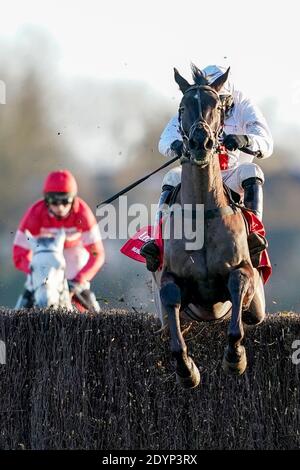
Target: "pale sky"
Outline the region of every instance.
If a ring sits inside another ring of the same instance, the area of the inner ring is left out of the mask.
[[[173,79],[173,66],[177,67],[186,78],[190,78],[190,61],[201,67],[214,63],[231,65],[235,85],[260,103],[277,101],[277,131],[294,122],[300,124],[299,110],[300,106],[300,57],[298,53],[299,35],[299,22],[294,0],[288,0],[272,3],[268,0],[239,1],[235,0],[215,0],[210,2],[198,0],[183,1],[175,0],[83,0],[11,0],[7,2],[0,0],[0,37],[10,40],[20,37],[23,30],[31,26],[37,27],[51,37],[55,46],[54,65],[61,78],[69,80],[73,77],[99,80],[137,80],[143,82],[172,102],[181,96]]]
[[[200,0],[181,1],[175,0],[154,0],[150,1],[136,0],[42,0],[1,1],[0,31],[2,36],[14,36],[26,25],[36,25],[49,32],[56,43],[58,53],[57,60],[62,74],[69,75],[141,80],[148,83],[166,96],[172,97],[177,88],[173,82],[172,71],[174,65],[189,77],[189,64],[191,60],[202,68],[209,63],[221,62],[230,64],[238,86],[260,101],[270,97],[276,97],[287,120],[290,114],[296,117],[300,101],[300,59],[297,51],[299,40],[299,21],[294,0],[272,3],[266,0],[241,1],[235,0],[204,2]]]

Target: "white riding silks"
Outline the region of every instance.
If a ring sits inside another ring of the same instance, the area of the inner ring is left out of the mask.
[[[248,148],[253,151],[260,151],[263,159],[269,157],[273,151],[273,139],[269,128],[263,115],[259,109],[250,99],[246,97],[239,91],[234,91],[234,105],[229,115],[225,118],[224,127],[224,131],[226,135],[231,134],[239,135],[244,134],[248,135],[251,140],[251,144]],[[161,135],[158,147],[160,153],[169,158],[174,157],[175,153],[170,148],[171,144],[176,140],[182,140],[179,128],[178,115],[171,118]],[[233,168],[243,163],[247,163],[252,162],[253,156],[244,153],[241,151],[237,150],[235,151],[228,151],[229,159],[229,168]]]

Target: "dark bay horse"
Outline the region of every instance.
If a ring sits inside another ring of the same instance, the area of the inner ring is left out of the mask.
[[[228,330],[228,343],[225,350],[222,364],[225,372],[240,375],[245,371],[247,364],[245,348],[241,343],[244,336],[243,322],[251,324],[259,324],[265,317],[265,307],[263,287],[259,273],[252,265],[248,248],[247,233],[241,210],[233,206],[227,193],[224,189],[218,156],[218,137],[222,127],[224,112],[219,96],[220,91],[228,77],[229,69],[209,86],[200,69],[192,65],[193,77],[196,84],[190,85],[175,68],[175,80],[183,94],[179,109],[179,122],[184,144],[183,152],[181,188],[174,201],[179,204],[184,215],[184,205],[189,204],[192,209],[192,225],[196,229],[197,204],[204,204],[204,242],[202,247],[194,250],[186,247],[190,241],[184,235],[180,240],[175,237],[174,213],[170,215],[170,237],[165,242],[164,259],[161,280],[160,296],[164,315],[167,315],[171,338],[171,350],[176,366],[177,381],[185,388],[192,388],[200,384],[200,373],[188,352],[181,330],[180,315],[183,306],[192,303],[203,307],[205,321],[218,319],[221,306],[229,303],[231,310],[231,317]]]

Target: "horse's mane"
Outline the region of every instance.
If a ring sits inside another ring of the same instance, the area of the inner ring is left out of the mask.
[[[198,85],[202,86],[204,85],[208,85],[208,82],[202,72],[195,64],[191,63],[191,67],[193,79],[195,84]]]

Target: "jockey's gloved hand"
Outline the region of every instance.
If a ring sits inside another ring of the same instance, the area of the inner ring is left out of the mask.
[[[223,145],[230,151],[239,149],[241,150],[246,147],[250,144],[250,140],[248,136],[246,135],[240,135],[228,134],[223,141]]]
[[[176,155],[180,157],[182,156],[183,148],[183,142],[180,140],[175,140],[170,146],[170,148]]]

